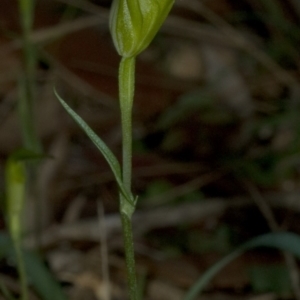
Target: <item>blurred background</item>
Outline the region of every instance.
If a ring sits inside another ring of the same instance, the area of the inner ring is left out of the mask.
[[[182,299],[184,293],[206,269],[245,241],[264,233],[281,230],[300,233],[299,219],[300,207],[299,185],[300,173],[300,90],[299,86],[300,56],[300,2],[296,0],[177,0],[169,17],[151,45],[137,60],[136,91],[133,121],[134,127],[133,192],[140,197],[134,219],[135,243],[138,270],[144,300]],[[24,243],[28,249],[38,248],[47,264],[71,300],[105,300],[106,280],[102,269],[109,270],[112,299],[126,299],[125,285],[126,281],[122,239],[118,214],[118,191],[109,167],[92,143],[63,109],[54,95],[54,86],[67,102],[102,138],[120,159],[121,139],[117,79],[119,58],[113,47],[108,26],[110,0],[36,0],[33,29],[30,35],[36,59],[33,120],[45,157],[39,164],[35,185],[39,192],[36,200],[29,196],[26,202],[24,217]],[[212,280],[200,300],[249,299],[253,300],[300,299],[297,261],[288,262],[279,251],[262,249],[248,252],[229,265]],[[22,147],[22,123],[17,109],[20,95],[20,77],[25,68],[22,59],[23,46],[18,1],[0,0],[0,158],[1,170],[0,177],[2,206],[0,224],[2,231],[6,232],[4,165],[10,154]],[[0,277],[16,294],[19,288],[16,273],[5,258],[0,263]]]

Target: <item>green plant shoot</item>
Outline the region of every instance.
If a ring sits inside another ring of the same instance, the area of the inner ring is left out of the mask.
[[[300,258],[300,236],[293,233],[287,232],[274,232],[255,237],[242,245],[216,263],[207,270],[202,275],[190,289],[185,296],[183,300],[195,300],[199,294],[200,295],[204,288],[215,275],[228,264],[241,255],[247,251],[259,247],[269,247],[278,249],[283,251],[287,251]]]
[[[66,103],[55,91],[56,96],[67,111],[91,139],[105,158],[110,166],[113,172],[120,191],[120,211],[122,224],[128,280],[129,294],[131,300],[138,300],[138,292],[135,267],[132,227],[131,217],[135,209],[137,198],[133,196],[131,189],[132,166],[132,111],[134,95],[135,77],[135,57],[147,48],[162,25],[174,4],[174,0],[114,0],[111,8],[110,21],[110,29],[114,44],[117,51],[122,58],[120,63],[119,72],[119,95],[121,114],[122,138],[123,152],[122,159],[122,168],[112,152],[105,144],[92,130]]]
[[[126,200],[124,204],[123,211],[126,215],[131,216],[135,207],[136,201],[131,194],[127,192],[122,181],[121,170],[120,164],[115,156],[105,143],[103,141],[88,125],[59,95],[55,89],[54,91],[56,96],[62,105],[74,120],[82,129],[102,154],[108,163],[113,173],[121,194],[123,195]]]
[[[119,72],[119,97],[121,113],[122,137],[123,152],[122,169],[122,180],[127,193],[132,194],[131,190],[132,162],[132,110],[134,97],[135,79],[135,57],[147,48],[162,25],[174,4],[174,0],[114,0],[111,8],[110,21],[110,29],[112,37],[116,50],[122,58],[120,63]],[[130,300],[138,300],[138,292],[136,275],[131,216],[123,213],[127,201],[121,193],[120,198],[120,209],[124,241],[129,290]]]
[[[6,206],[8,217],[9,230],[13,240],[19,240],[21,235],[21,216],[23,209],[25,193],[25,188],[26,178],[24,162],[17,160],[13,158],[9,158],[6,167],[6,192],[7,206]]]
[[[25,197],[26,185],[26,173],[25,166],[23,161],[13,156],[8,159],[6,166],[6,208],[8,220],[8,225],[15,249],[17,261],[18,270],[21,284],[22,300],[28,300],[27,291],[27,280],[24,262],[22,255],[21,243],[22,227],[22,215]]]
[[[41,145],[36,130],[34,122],[35,84],[35,76],[36,62],[37,60],[35,48],[30,39],[34,18],[35,4],[35,0],[19,0],[18,2],[19,6],[20,20],[22,31],[23,65],[23,73],[19,81],[19,89],[20,93],[19,106],[19,117],[20,117],[22,133],[25,147],[35,152],[41,152]]]

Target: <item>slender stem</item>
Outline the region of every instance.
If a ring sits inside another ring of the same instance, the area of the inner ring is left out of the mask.
[[[23,67],[23,71],[19,83],[19,93],[18,110],[24,147],[35,153],[41,153],[42,148],[35,124],[35,120],[34,107],[35,109],[36,67],[37,61],[36,50],[30,38],[32,31],[34,18],[35,4],[36,0],[18,0],[19,5],[20,21],[22,32]],[[37,245],[40,245],[41,227],[42,222],[41,205],[39,192],[39,188],[37,183],[38,175],[38,162],[28,162],[28,191],[34,204],[34,228],[28,227],[24,229],[29,230],[34,229],[35,236]]]
[[[122,134],[123,144],[123,182],[128,192],[132,191],[131,190],[132,162],[132,111],[134,91],[134,82],[135,62],[135,58],[122,58],[120,65],[119,72],[119,95],[121,111]]]
[[[19,237],[14,241],[16,254],[17,263],[18,273],[20,277],[21,291],[21,300],[27,300],[28,298],[27,278],[24,261],[23,255],[20,242],[21,238]]]
[[[35,152],[39,152],[41,148],[39,139],[38,139],[35,126],[34,125],[34,102],[35,78],[36,60],[36,56],[35,49],[30,39],[30,35],[32,30],[33,17],[34,5],[34,0],[19,0],[20,18],[22,30],[23,58],[23,63],[24,73],[21,80],[21,86],[20,90],[21,92],[19,104],[19,110],[21,121],[22,131],[25,147]]]
[[[132,111],[134,92],[135,58],[122,58],[119,70],[119,91],[121,114],[122,135],[123,149],[122,172],[122,178],[125,188],[130,195],[131,193],[132,161]],[[134,250],[132,228],[131,216],[134,210],[134,207],[129,214],[128,211],[128,201],[120,194],[120,208],[122,224],[125,252],[129,291],[130,300],[138,300],[138,294],[135,264]]]
[[[138,291],[137,287],[136,270],[135,264],[134,247],[133,241],[132,226],[131,217],[129,217],[125,214],[121,212],[121,217],[123,234],[125,251],[125,255],[128,280],[129,294],[130,300],[137,300],[138,298]]]

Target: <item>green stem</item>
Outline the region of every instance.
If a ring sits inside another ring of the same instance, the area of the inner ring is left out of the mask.
[[[25,147],[35,152],[39,152],[41,148],[39,139],[38,139],[35,126],[34,125],[34,100],[35,80],[36,58],[35,49],[31,42],[30,37],[32,22],[32,12],[21,8],[24,1],[20,1],[20,8],[22,31],[23,57],[23,61],[24,73],[21,80],[21,92],[19,104],[19,110],[21,121],[22,131]],[[33,3],[32,8],[33,10]]]
[[[123,182],[126,188],[129,193],[131,191],[132,155],[132,111],[134,91],[134,82],[135,62],[135,58],[122,58],[120,65],[119,72],[119,92],[121,112],[122,135],[123,143]]]
[[[122,58],[119,70],[119,91],[121,114],[122,135],[123,149],[122,172],[122,178],[126,191],[131,194],[132,161],[132,111],[134,92],[135,59],[134,57],[130,58]],[[128,280],[130,300],[138,300],[138,294],[135,264],[134,250],[131,218],[134,208],[121,194],[120,196],[120,208],[124,241],[126,263]]]
[[[27,300],[28,298],[27,279],[23,255],[20,243],[21,238],[19,237],[14,240],[15,249],[16,253],[16,257],[17,263],[18,273],[20,277],[21,291],[21,300]]]
[[[37,61],[36,50],[30,38],[32,31],[34,16],[35,4],[36,0],[18,0],[19,7],[20,23],[22,30],[22,50],[23,58],[22,62],[23,66],[23,72],[20,77],[19,84],[19,89],[18,110],[23,142],[24,147],[34,153],[41,153],[41,143],[37,134],[35,123],[35,100],[36,78],[36,67]],[[40,245],[41,225],[42,224],[39,193],[37,181],[38,177],[38,162],[34,161],[35,162],[28,162],[28,192],[33,202],[34,200],[34,227],[26,227],[25,231],[33,229],[37,245]],[[27,287],[26,270],[25,271],[21,247],[21,237],[16,250],[18,269],[22,291],[22,300],[28,299]]]
[[[136,271],[135,262],[134,247],[133,240],[132,225],[131,218],[126,215],[127,214],[121,213],[121,217],[123,234],[124,241],[125,255],[128,281],[129,293],[130,300],[138,300],[138,291],[137,284]]]
[[[20,20],[22,31],[23,68],[23,72],[20,79],[18,109],[24,147],[29,150],[35,153],[42,153],[42,148],[40,140],[37,134],[35,123],[35,109],[36,67],[37,61],[36,50],[30,38],[32,31],[34,16],[35,4],[36,0],[18,0],[19,6]],[[38,172],[38,162],[28,162],[29,181],[28,183],[30,195],[34,202],[34,207],[35,225],[34,229],[36,238],[37,245],[40,245],[40,229],[42,224],[40,210],[39,194],[37,182]]]

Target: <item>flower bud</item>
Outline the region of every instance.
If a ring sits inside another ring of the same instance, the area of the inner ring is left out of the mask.
[[[110,19],[110,29],[115,47],[120,55],[124,57],[132,57],[136,56],[144,50],[150,43],[160,28],[170,11],[175,0],[114,0],[111,8]]]

